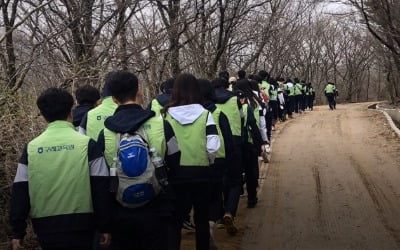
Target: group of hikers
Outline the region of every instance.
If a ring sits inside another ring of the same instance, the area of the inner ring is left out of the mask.
[[[101,93],[94,87],[86,85],[75,90],[75,99],[78,105],[73,109],[74,99],[68,91],[60,88],[50,88],[41,93],[37,100],[37,106],[48,125],[42,133],[26,145],[20,158],[12,190],[10,219],[13,235],[12,246],[14,250],[22,249],[27,226],[27,217],[31,220],[40,245],[43,250],[81,250],[104,249],[119,250],[140,249],[175,250],[180,249],[182,228],[195,230],[196,250],[217,249],[214,233],[216,226],[225,228],[228,234],[234,236],[238,231],[235,221],[240,197],[247,193],[247,208],[255,208],[258,202],[259,161],[268,162],[272,132],[276,123],[313,108],[315,92],[311,84],[297,79],[293,81],[273,78],[266,71],[262,70],[256,74],[247,76],[245,71],[239,71],[236,77],[231,77],[227,71],[222,71],[215,80],[198,79],[190,74],[181,74],[160,84],[161,93],[144,109],[142,92],[137,77],[130,72],[118,71],[108,73]]]

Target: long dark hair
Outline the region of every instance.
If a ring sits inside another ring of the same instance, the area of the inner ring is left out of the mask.
[[[201,91],[199,85],[198,81],[192,74],[184,73],[178,76],[175,81],[170,102],[166,104],[162,112],[165,115],[170,107],[172,107],[193,104],[198,104],[202,105],[204,99]]]
[[[237,82],[235,86],[235,90],[240,90],[246,97],[250,103],[250,106],[254,109],[259,105],[261,105],[262,101],[253,93],[249,80],[245,79],[242,79]]]

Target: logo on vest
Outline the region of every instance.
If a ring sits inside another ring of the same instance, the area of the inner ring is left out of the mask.
[[[106,120],[109,116],[102,115],[98,115],[96,118],[96,120],[101,121],[102,120]]]
[[[64,151],[69,150],[67,151],[74,150],[74,145],[60,145],[58,146],[40,147],[39,147],[37,151],[39,154],[53,152],[57,152]]]

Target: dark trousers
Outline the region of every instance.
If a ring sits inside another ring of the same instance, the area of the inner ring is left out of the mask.
[[[309,96],[308,95],[304,95],[303,98],[303,110],[307,110],[308,108],[308,100]]]
[[[45,234],[46,235],[40,234],[38,236],[39,244],[43,250],[93,250],[93,245],[95,233],[91,230],[86,231],[57,232]]]
[[[294,96],[289,96],[288,114],[289,115],[291,116],[295,110],[296,97]]]
[[[336,100],[337,96],[335,94],[334,96],[333,105],[334,109],[336,109]]]
[[[139,250],[168,250],[168,226],[171,218],[153,216],[149,213],[138,217],[134,220],[128,219],[113,226],[112,238],[112,242],[109,250],[128,250],[132,249]]]
[[[326,96],[328,100],[328,104],[330,109],[333,110],[335,107],[335,103],[333,102],[335,102],[334,98],[334,94],[333,93],[330,93],[326,94]]]
[[[223,187],[224,207],[225,213],[229,213],[233,216],[237,216],[236,215],[240,198],[240,196],[242,193],[242,172],[243,172],[241,164],[242,162],[242,154],[241,143],[242,145],[241,137],[234,138],[235,142],[234,151],[232,155],[232,160],[230,164],[227,164],[227,170],[223,178]]]
[[[305,107],[304,109],[304,95],[300,95],[299,106],[299,110],[300,112],[304,111]]]
[[[309,96],[309,106],[310,110],[313,110],[314,102],[314,97],[313,96]]]
[[[91,250],[94,248],[90,247],[43,247],[40,249],[45,250]]]
[[[215,222],[222,218],[224,213],[223,206],[223,185],[222,181],[220,182],[211,182],[210,187],[210,194],[209,215],[209,221],[213,221]]]
[[[265,116],[266,123],[267,135],[269,141],[271,140],[271,136],[272,126],[273,115],[272,112],[267,112]]]
[[[258,156],[255,149],[253,144],[247,143],[249,144],[245,145],[243,159],[243,165],[246,178],[246,186],[248,197],[248,201],[249,203],[254,202],[256,202],[257,198],[258,174],[259,176],[258,170],[259,166],[258,165]]]
[[[285,111],[286,113],[286,107],[285,109],[286,104],[280,104],[278,108],[279,108],[278,115],[280,120],[283,121],[284,121],[286,117],[284,116],[286,116]],[[280,107],[283,106],[283,108]]]
[[[222,218],[224,213],[223,206],[223,177],[226,170],[228,166],[226,159],[222,158],[216,158],[213,167],[212,165],[213,170],[210,185],[210,193],[209,216],[210,216],[209,220],[215,222]]]
[[[229,213],[233,216],[235,217],[237,212],[239,202],[242,191],[243,190],[242,185],[242,180],[237,180],[232,183],[232,181],[228,179],[224,182],[223,190],[224,200],[224,207],[225,213]],[[239,181],[241,183],[236,183]]]
[[[302,96],[300,95],[296,95],[295,98],[294,111],[295,113],[299,113],[301,102],[301,100]]]
[[[278,119],[278,115],[279,109],[278,111],[279,106],[278,103],[279,105],[278,101],[275,101],[271,100],[270,99],[269,104],[272,110],[272,118],[273,120],[277,120]]]
[[[179,250],[181,242],[181,230],[183,221],[185,217],[190,211],[192,206],[194,210],[194,220],[196,227],[196,250],[209,250],[209,240],[210,236],[209,227],[209,199],[210,191],[208,182],[198,182],[200,183],[174,184],[173,187],[175,194],[175,211],[173,221],[170,227],[169,237],[169,250]]]

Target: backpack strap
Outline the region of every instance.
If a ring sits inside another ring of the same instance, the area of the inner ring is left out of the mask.
[[[113,161],[112,168],[117,168],[118,166],[118,156],[120,152],[120,148],[119,146],[121,139],[122,136],[121,133],[116,133],[116,138],[115,142],[116,154],[113,158]]]
[[[149,140],[147,135],[142,125],[138,130],[136,130],[134,134],[139,136],[146,144],[149,149],[149,144],[148,142]]]

